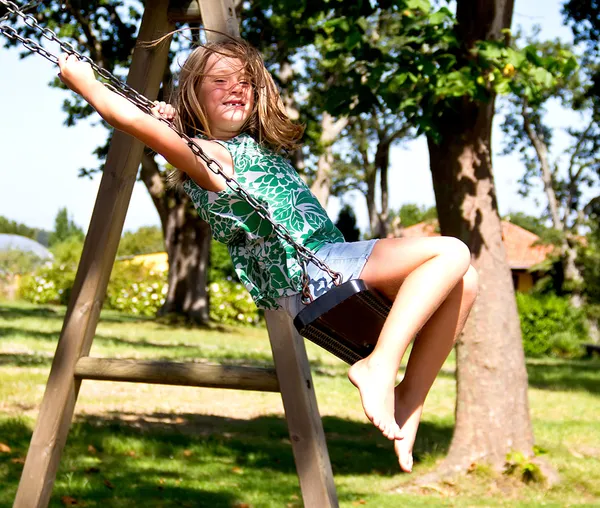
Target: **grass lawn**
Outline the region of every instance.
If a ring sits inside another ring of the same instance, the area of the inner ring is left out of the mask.
[[[50,506],[121,507],[300,507],[302,502],[279,394],[92,381],[83,381],[73,423],[61,462]],[[365,420],[357,392],[345,378],[346,366],[324,351],[307,342],[321,415],[322,415],[340,503],[342,507],[457,506],[600,506],[600,361],[528,361],[530,406],[537,448],[560,474],[560,481],[550,489],[492,472],[483,466],[475,467],[470,474],[439,484],[418,487],[413,480],[432,470],[446,452],[452,435],[455,396],[454,361],[451,357],[435,383],[426,405],[415,448],[415,467],[412,476],[399,473],[391,444]],[[12,303],[0,305],[0,508],[12,504],[64,316],[64,309]],[[100,322],[91,355],[114,358],[160,359],[269,366],[272,362],[266,330],[259,328],[196,329],[171,326],[106,311]]]

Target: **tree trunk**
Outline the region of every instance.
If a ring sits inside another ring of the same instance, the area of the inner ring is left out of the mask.
[[[185,315],[192,321],[198,323],[206,323],[209,318],[209,305],[207,289],[207,277],[209,262],[211,234],[209,225],[198,217],[186,195],[178,194],[170,198],[175,200],[176,204],[170,208],[167,220],[165,240],[169,261],[168,291],[165,302],[159,314],[175,313]]]
[[[377,169],[375,163],[371,163],[369,159],[369,142],[366,133],[366,126],[363,122],[357,133],[356,139],[358,144],[357,150],[362,160],[362,165],[364,169],[364,177],[367,188],[365,195],[370,227],[371,238],[377,238],[377,234],[379,221],[379,217],[376,206],[375,194]]]
[[[528,456],[532,455],[533,439],[527,396],[528,387],[519,321],[511,275],[506,259],[492,173],[491,148],[491,129],[494,110],[494,98],[486,103],[477,103],[465,98],[443,112],[438,125],[442,142],[428,141],[433,181],[440,225],[442,234],[460,238],[470,247],[480,280],[480,293],[464,331],[457,343],[457,396],[455,432],[442,471],[464,470],[475,462],[488,462],[499,469],[504,465],[508,451],[517,450]],[[502,29],[509,26],[513,5],[512,0],[459,0],[457,12],[460,35],[467,49],[476,41],[500,37]]]
[[[387,237],[389,230],[388,217],[389,219],[389,202],[388,181],[389,155],[391,140],[379,141],[375,156],[375,165],[380,177],[380,188],[381,194],[380,199],[381,205],[380,207],[381,211],[378,215],[377,234],[378,239]]]
[[[336,121],[329,113],[324,112],[322,117],[321,124],[322,130],[320,140],[323,147],[323,152],[319,158],[314,182],[311,187],[311,190],[325,209],[330,194],[331,182],[331,171],[333,163],[333,154],[331,146],[335,140],[348,123],[347,118],[341,118]]]
[[[188,199],[180,190],[168,189],[152,153],[145,151],[142,162],[141,178],[150,194],[159,215],[164,236],[169,265],[168,282],[168,290],[164,304],[160,310],[159,315],[174,313],[183,315],[192,322],[203,324],[209,320],[209,309],[208,294],[206,289],[209,261],[211,233],[208,224],[200,219]]]
[[[540,166],[540,172],[554,229],[562,233],[561,250],[561,259],[564,275],[564,281],[570,294],[570,302],[576,308],[580,308],[583,304],[582,288],[583,280],[581,273],[576,264],[577,255],[576,240],[569,238],[570,234],[568,230],[567,221],[572,210],[569,205],[565,205],[564,222],[560,217],[559,204],[548,157],[548,148],[543,137],[540,137],[532,125],[527,110],[527,103],[523,104],[522,114],[524,123],[524,129],[535,150]],[[574,199],[569,199],[567,203],[573,203]]]

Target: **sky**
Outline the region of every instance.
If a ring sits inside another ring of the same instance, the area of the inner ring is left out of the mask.
[[[65,206],[76,224],[87,231],[100,181],[100,174],[91,179],[78,177],[79,169],[98,166],[92,151],[103,142],[107,130],[97,124],[99,116],[70,128],[63,125],[66,116],[61,107],[69,92],[51,88],[47,85],[57,73],[57,67],[37,54],[20,60],[20,49],[0,49],[0,96],[3,104],[0,121],[0,216],[37,228],[52,230],[58,210]],[[390,186],[390,209],[396,209],[408,202],[421,206],[435,205],[426,141],[422,138],[391,149]],[[499,156],[502,138],[497,119],[493,135],[493,162],[498,201],[501,215],[519,211],[538,216],[545,200],[539,188],[531,198],[525,199],[518,195],[518,180],[524,169],[517,155]],[[536,23],[542,27],[541,37],[571,40],[571,31],[562,24],[560,0],[516,0],[512,28],[523,27],[527,34]],[[123,229],[131,231],[149,225],[159,225],[158,215],[143,184],[136,182]],[[364,232],[368,224],[364,196],[355,193],[344,198],[354,208],[360,229]],[[561,129],[579,120],[574,113],[555,107],[549,111],[549,123]],[[332,198],[327,210],[334,220],[340,208],[340,200]],[[556,153],[560,153],[562,135],[556,133]]]

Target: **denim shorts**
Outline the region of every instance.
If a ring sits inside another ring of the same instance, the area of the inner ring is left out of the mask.
[[[359,277],[377,241],[373,240],[341,243],[332,243],[324,245],[314,254],[334,271],[341,273],[344,282]],[[309,286],[312,294],[315,299],[327,292],[334,285],[330,276],[319,268],[313,263],[307,263],[307,270],[310,281]],[[303,309],[304,305],[301,300],[301,293],[278,298],[277,303],[293,318]]]

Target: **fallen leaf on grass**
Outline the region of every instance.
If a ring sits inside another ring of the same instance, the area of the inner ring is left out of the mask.
[[[114,486],[109,480],[105,479],[104,482],[103,482],[106,487],[112,490],[113,488],[114,490]]]
[[[96,454],[97,452],[96,448],[92,445],[88,445],[88,452],[92,454]]]
[[[62,496],[61,498],[61,502],[66,506],[78,505],[78,503],[77,499],[70,496]]]
[[[233,467],[231,470],[232,473],[237,474],[243,474],[243,469],[239,467]]]
[[[13,457],[15,458],[11,458],[11,462],[17,464],[25,464],[25,458],[23,457]]]
[[[236,508],[252,508],[252,506],[250,504],[246,503],[237,503],[233,506]]]
[[[130,450],[125,454],[131,457],[135,457],[136,456],[136,452],[134,450]]]
[[[186,457],[189,457],[194,453],[190,450],[187,449],[183,451],[183,455]]]
[[[364,499],[360,499],[358,500],[353,502],[352,504],[356,506],[358,505],[362,505],[366,504],[366,501]]]
[[[1,443],[0,441],[0,452],[3,453],[9,453],[11,452],[11,448],[7,445],[5,443]]]

